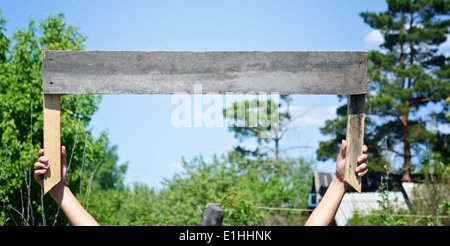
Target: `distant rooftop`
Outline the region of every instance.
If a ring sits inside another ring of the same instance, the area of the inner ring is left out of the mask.
[[[340,206],[336,214],[335,219],[336,225],[341,226],[345,226],[349,219],[353,217],[354,212],[358,212],[366,215],[370,213],[372,210],[376,210],[380,209],[378,201],[381,201],[381,199],[378,192],[362,192],[361,194],[357,193],[346,193],[343,198]],[[403,192],[392,192],[388,192],[389,206],[395,210],[404,209],[409,209],[405,198]]]
[[[349,188],[344,196],[339,209],[336,214],[335,219],[336,225],[341,226],[346,225],[349,219],[353,217],[354,212],[365,214],[369,214],[373,210],[381,209],[378,202],[381,199],[377,191],[384,180],[385,175],[381,174],[368,174],[363,177],[362,184],[362,193],[357,193],[354,189]],[[388,196],[389,202],[389,206],[395,210],[402,209],[409,209],[407,200],[411,199],[413,187],[417,187],[417,184],[401,182],[402,175],[394,174],[390,174],[388,181],[389,191]],[[318,204],[325,193],[334,175],[333,173],[314,172],[311,194],[314,194],[314,199],[310,202],[310,206],[314,207]],[[413,180],[414,179],[420,178],[420,175],[412,175]]]

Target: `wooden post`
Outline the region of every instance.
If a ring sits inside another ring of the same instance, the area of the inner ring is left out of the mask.
[[[346,158],[344,180],[352,186],[356,190],[361,194],[361,177],[358,177],[355,171],[356,167],[358,166],[357,159],[362,153],[362,150],[364,138],[364,125],[365,113],[364,109],[365,105],[365,94],[361,95],[348,95],[348,110],[347,129],[347,133],[346,142],[347,140]]]
[[[206,207],[206,213],[202,214],[202,226],[219,226],[221,225],[224,214],[224,209],[219,206],[220,205],[212,204],[208,204]]]
[[[61,162],[60,131],[60,95],[55,94],[53,95],[48,94],[44,94],[44,112],[43,110],[44,118],[44,153],[49,159],[49,163],[50,167],[44,175],[44,194],[48,192],[55,185],[60,182],[61,178]]]
[[[195,93],[194,84],[202,84],[202,93],[216,92],[221,94],[254,92],[259,93],[275,92],[279,94],[332,94],[349,95],[349,110],[347,131],[347,165],[344,179],[356,189],[361,192],[361,180],[356,175],[354,170],[357,164],[356,159],[361,153],[364,129],[364,101],[367,90],[367,75],[368,55],[367,51],[195,51],[42,51],[42,81],[44,97],[44,141],[45,155],[50,158],[50,170],[45,176],[43,191],[47,192],[61,180],[60,159],[60,94],[175,94],[181,92],[191,94]]]

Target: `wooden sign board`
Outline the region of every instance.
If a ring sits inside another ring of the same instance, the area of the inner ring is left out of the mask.
[[[228,92],[249,93],[309,94],[334,94],[349,95],[349,100],[357,109],[364,108],[364,99],[367,92],[367,71],[368,57],[366,51],[197,51],[42,51],[42,74],[44,99],[53,94],[52,105],[59,103],[59,95],[64,94],[174,94],[180,92],[194,94],[194,84],[202,84],[202,93],[215,93],[224,94]],[[349,131],[347,153],[349,158],[362,151],[359,143],[363,140],[364,114],[358,113],[359,117],[349,117]],[[53,156],[60,152],[60,141],[49,140],[59,138],[59,131],[45,128],[59,128],[59,118],[53,117],[44,118],[44,141],[45,153]],[[56,167],[60,165],[60,159],[51,159],[50,168],[55,171],[49,173],[44,182],[44,192],[50,190],[53,185],[59,182],[61,175],[55,173]],[[357,190],[361,190],[361,185],[354,171],[346,175],[346,181]],[[44,100],[44,114],[47,107],[53,108],[48,100]],[[356,165],[356,156],[353,161],[347,161],[346,165]]]

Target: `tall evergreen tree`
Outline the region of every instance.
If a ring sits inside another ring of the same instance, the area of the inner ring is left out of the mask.
[[[448,0],[387,0],[387,10],[379,13],[367,12],[359,13],[366,24],[380,32],[384,38],[384,42],[380,46],[380,51],[374,50],[369,52],[369,91],[366,97],[366,117],[365,142],[369,147],[372,156],[371,161],[372,170],[380,171],[387,161],[383,157],[383,151],[388,150],[402,157],[403,161],[403,181],[410,181],[410,175],[413,156],[419,156],[430,146],[440,153],[440,162],[448,164],[449,149],[448,145],[449,135],[438,131],[430,131],[428,124],[431,118],[436,125],[449,124],[450,87],[449,83],[450,69],[449,58],[439,53],[439,46],[446,41],[449,33],[450,19],[450,4]],[[337,152],[337,143],[345,136],[346,105],[338,109],[338,118],[327,122],[327,126],[321,129],[322,133],[335,136],[332,140],[321,142],[321,147],[317,150],[318,158],[324,160],[335,156],[328,154]]]

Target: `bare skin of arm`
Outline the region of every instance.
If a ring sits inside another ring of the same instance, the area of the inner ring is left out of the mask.
[[[345,160],[346,150],[347,144],[345,140],[343,140],[337,160],[336,169],[336,174],[330,184],[326,192],[318,205],[308,219],[305,225],[308,226],[327,226],[331,224],[339,207],[343,197],[345,193],[349,186],[344,180]],[[358,159],[359,164],[355,171],[357,175],[361,177],[365,175],[368,171],[367,166],[367,154],[368,148],[364,145],[363,149],[363,153]]]
[[[97,226],[99,225],[95,219],[85,210],[73,194],[69,188],[66,184],[67,171],[66,152],[65,148],[63,145],[61,148],[61,165],[62,169],[63,179],[49,191],[49,193],[53,199],[57,202],[68,219],[71,225],[76,226]],[[48,158],[44,156],[44,151],[42,148],[39,152],[40,157],[34,166],[35,168],[34,177],[39,184],[43,187],[43,176],[48,170]]]

